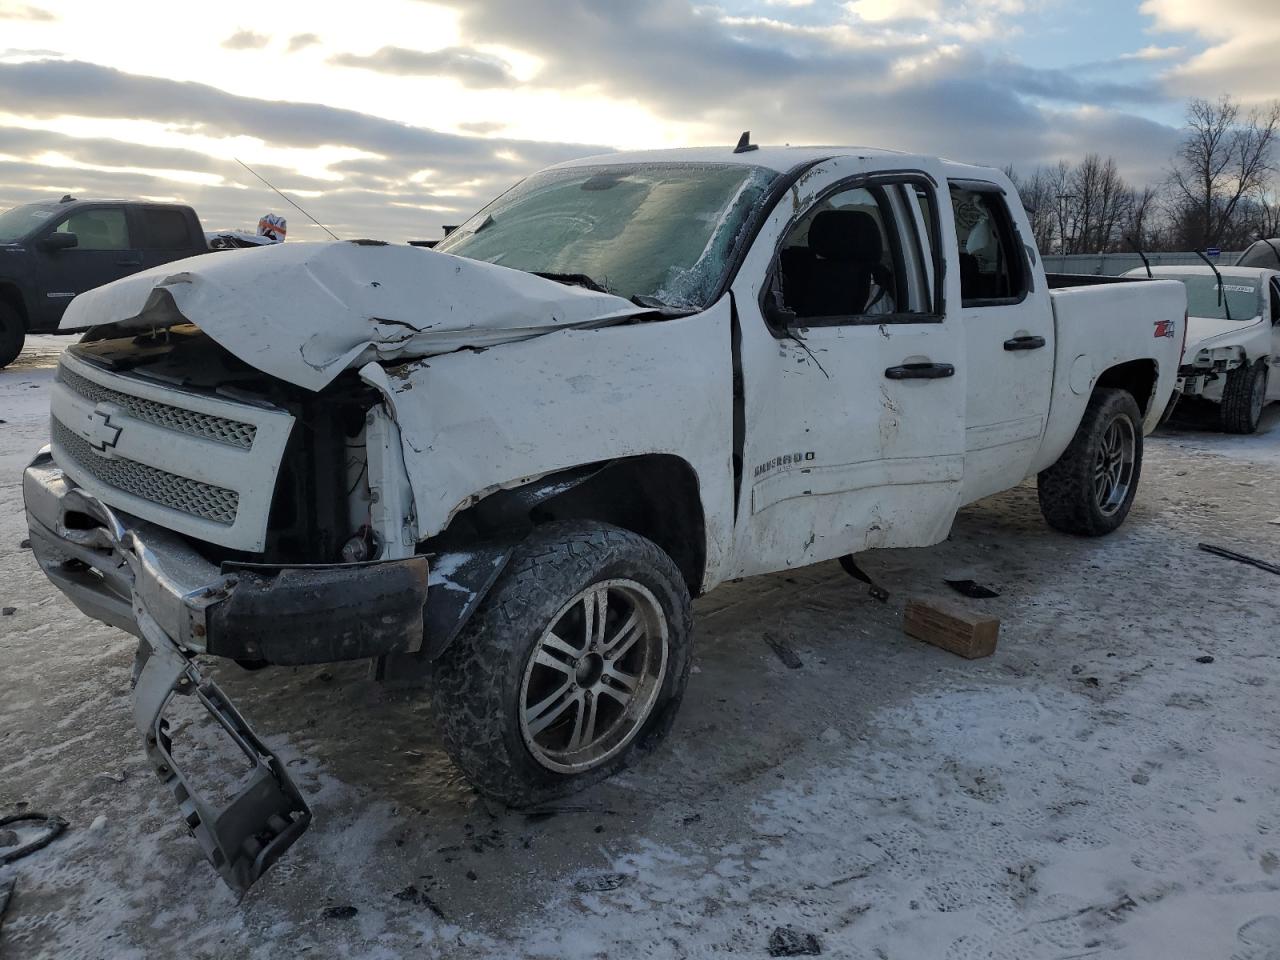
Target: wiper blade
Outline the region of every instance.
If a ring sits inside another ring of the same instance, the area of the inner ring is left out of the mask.
[[[541,272],[533,271],[534,275],[568,285],[575,285],[600,293],[611,293],[608,289],[587,275],[579,273],[565,273]]]

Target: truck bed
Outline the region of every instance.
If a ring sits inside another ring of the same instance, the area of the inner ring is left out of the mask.
[[[1153,361],[1156,380],[1151,396],[1167,397],[1175,382],[1181,353],[1185,307],[1185,290],[1178,281],[1067,275],[1049,275],[1048,282],[1055,326],[1054,399],[1035,469],[1040,470],[1055,462],[1070,442],[1100,375],[1121,365],[1132,365],[1136,377],[1145,363],[1147,378]],[[1139,398],[1144,414],[1144,433],[1154,430],[1163,412],[1163,404]]]

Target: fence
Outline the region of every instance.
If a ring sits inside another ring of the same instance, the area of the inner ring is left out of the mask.
[[[1053,273],[1107,276],[1119,276],[1131,270],[1144,267],[1141,258],[1135,253],[1110,253],[1106,254],[1066,255],[1043,256],[1045,272]],[[1152,266],[1166,266],[1203,265],[1203,261],[1194,253],[1151,253],[1146,254]],[[1217,265],[1224,267],[1235,263],[1241,254],[1237,252],[1223,252],[1216,260]]]

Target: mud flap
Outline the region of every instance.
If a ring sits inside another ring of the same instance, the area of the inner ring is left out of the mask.
[[[174,794],[186,825],[224,881],[242,896],[307,829],[313,814],[276,755],[263,744],[213,681],[203,679],[195,664],[171,641],[136,600],[135,611],[142,634],[135,670],[133,706],[135,724],[144,741],[147,756],[159,778]],[[195,696],[249,760],[251,768],[242,790],[225,805],[214,805],[192,788],[183,772],[174,765],[168,721],[161,716],[174,695]]]

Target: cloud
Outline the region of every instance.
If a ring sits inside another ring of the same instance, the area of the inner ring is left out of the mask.
[[[289,53],[294,53],[320,43],[321,39],[317,33],[301,33],[292,36],[289,40],[287,49]]]
[[[264,48],[270,41],[271,37],[246,29],[242,29],[233,34],[223,41],[221,45],[226,49],[233,50],[254,50]]]
[[[450,77],[470,87],[501,87],[514,85],[517,81],[508,62],[496,56],[463,47],[448,47],[431,51],[422,51],[393,46],[384,46],[371,55],[359,55],[351,53],[338,54],[328,59],[331,64],[398,75]]]
[[[1150,45],[1139,50],[1123,54],[1116,59],[1120,61],[1141,61],[1145,62],[1169,60],[1182,56],[1187,49],[1183,46],[1164,46]]]
[[[481,135],[493,133],[505,128],[507,125],[501,122],[495,121],[473,121],[461,123],[460,127],[469,132]]]
[[[0,20],[18,20],[48,22],[59,20],[56,15],[44,9],[24,4],[0,1]]]
[[[771,16],[727,15],[719,9],[678,0],[656,0],[643,6],[628,4],[601,5],[590,0],[491,0],[483,4],[446,0],[459,11],[463,38],[504,45],[543,61],[532,84],[563,89],[584,89],[643,104],[658,115],[706,126],[720,142],[732,143],[742,129],[751,129],[758,142],[855,143],[1028,166],[1058,158],[1061,140],[1053,130],[1061,115],[1086,108],[1112,118],[1116,127],[1131,122],[1138,135],[1150,135],[1151,126],[1125,112],[1134,105],[1145,111],[1166,97],[1157,84],[1036,67],[983,53],[983,45],[941,38],[943,12],[960,9],[942,0],[886,0],[877,8],[855,4],[835,20],[815,21],[807,12],[799,22],[776,8]],[[1040,5],[1020,0],[969,0],[961,6],[975,15],[1006,16]],[[884,18],[878,25],[860,20],[858,10]],[[1073,157],[1097,146],[1084,141],[1068,152]]]
[[[1143,13],[1153,18],[1157,29],[1197,35],[1209,43],[1208,48],[1171,69],[1165,76],[1169,86],[1179,94],[1212,98],[1227,92],[1247,102],[1266,101],[1280,97],[1280,86],[1275,79],[1276,50],[1280,48],[1280,4],[1273,0],[1145,0],[1140,8]]]
[[[84,62],[48,60],[0,65],[0,101],[8,112],[35,120],[59,116],[148,120],[211,138],[253,137],[277,146],[303,150],[332,146],[355,148],[376,155],[331,165],[332,180],[305,177],[294,170],[255,165],[256,169],[283,190],[309,194],[298,200],[343,236],[380,236],[391,239],[433,236],[441,223],[453,223],[523,176],[550,163],[609,150],[606,146],[464,136],[418,127],[359,112],[316,104],[263,100],[235,95],[207,85],[140,76]],[[214,227],[256,220],[262,206],[282,203],[226,156],[216,157],[203,150],[150,146],[111,139],[76,137],[40,129],[0,126],[0,154],[11,158],[0,165],[0,208],[40,196],[77,192],[90,195],[186,197]],[[52,152],[73,166],[46,165],[39,160]]]

